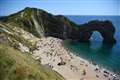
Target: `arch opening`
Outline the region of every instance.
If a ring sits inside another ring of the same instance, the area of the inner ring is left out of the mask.
[[[103,37],[100,32],[96,31],[93,31],[91,35],[89,40],[92,42],[94,41],[97,42],[97,41],[102,42],[103,41]]]

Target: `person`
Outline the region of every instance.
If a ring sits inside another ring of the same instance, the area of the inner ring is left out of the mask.
[[[84,68],[83,73],[83,75],[86,75],[86,70]]]

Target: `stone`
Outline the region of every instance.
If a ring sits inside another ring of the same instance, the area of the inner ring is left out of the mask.
[[[116,41],[114,37],[115,32],[115,28],[111,21],[103,21],[93,20],[95,21],[91,21],[87,23],[80,25],[80,30],[79,28],[80,36],[80,41],[84,42],[88,42],[89,41],[91,36],[93,35],[91,34],[95,31],[97,31],[102,35],[103,39],[103,42],[106,43],[115,43]]]

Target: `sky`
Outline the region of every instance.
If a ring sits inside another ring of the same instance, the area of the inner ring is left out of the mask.
[[[11,14],[12,14],[21,10],[25,8],[26,7],[33,7],[41,9],[43,9],[48,12],[56,15],[60,14],[65,15],[120,15],[120,0],[0,0],[0,16],[5,16]]]

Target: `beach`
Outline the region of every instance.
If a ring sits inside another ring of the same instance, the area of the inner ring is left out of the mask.
[[[46,37],[38,38],[27,32],[21,29],[18,29],[20,30],[16,33],[21,33],[21,36],[25,39],[32,43],[33,44],[35,44],[35,49],[31,52],[29,48],[26,46],[20,43],[19,44],[19,49],[23,52],[31,53],[32,57],[36,60],[40,62],[44,67],[51,68],[53,70],[54,70],[60,74],[66,79],[64,80],[120,80],[120,77],[118,76],[114,73],[109,71],[104,68],[97,65],[97,63],[91,62],[84,59],[79,56],[78,56],[73,53],[68,49],[64,46],[64,41],[60,39],[52,37]]]
[[[36,47],[37,49],[33,51],[32,55],[34,59],[35,59],[41,62],[41,64],[45,66],[46,67],[50,68],[54,70],[60,74],[66,79],[64,80],[118,80],[120,79],[116,74],[105,69],[100,67],[97,65],[93,65],[92,62],[90,62],[84,59],[79,56],[77,56],[73,53],[69,51],[69,50],[65,48],[63,44],[63,40],[51,37],[46,37],[48,38],[43,37],[45,38],[40,38],[36,43]]]

